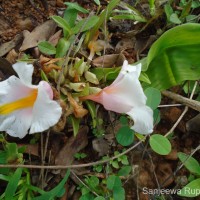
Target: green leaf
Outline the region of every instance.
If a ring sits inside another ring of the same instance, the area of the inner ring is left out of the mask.
[[[99,6],[100,6],[100,0],[94,0],[95,3]]]
[[[97,124],[97,118],[96,107],[94,103],[95,102],[89,101],[85,101],[84,103],[86,104],[92,118],[93,128],[95,128]]]
[[[119,177],[114,175],[110,175],[107,180],[107,187],[109,190],[113,190],[115,188],[121,187],[122,185],[121,181]]]
[[[43,53],[47,55],[52,55],[56,54],[56,48],[50,43],[46,41],[43,41],[39,43],[38,46],[39,50]]]
[[[94,27],[90,30],[90,35],[87,41],[88,42],[90,42],[94,37],[97,32],[102,25],[102,24],[106,22],[109,17],[115,6],[117,6],[119,4],[120,0],[111,0],[107,6],[105,10],[103,10],[99,17],[99,18],[97,22]]]
[[[128,125],[128,120],[126,116],[121,116],[120,119],[119,119],[121,124],[124,125]]]
[[[116,169],[120,168],[119,167],[118,161],[115,160],[111,162],[112,167],[114,167]]]
[[[33,198],[33,200],[51,200],[58,196],[60,194],[61,190],[63,190],[65,184],[70,174],[70,170],[67,170],[66,174],[65,176],[59,184],[53,189],[47,192],[46,192],[40,196]]]
[[[98,186],[99,184],[99,179],[95,176],[91,176],[88,180],[87,178],[87,182],[90,187],[94,188]]]
[[[125,127],[121,127],[118,131],[116,136],[117,142],[123,146],[128,146],[133,143],[134,139],[134,134],[133,130],[128,127],[129,126],[123,126]]]
[[[159,109],[155,109],[153,113],[154,123],[154,124],[158,124],[160,121],[160,113]]]
[[[179,197],[180,196],[189,197],[195,197],[200,195],[200,178],[194,180],[188,184],[178,192]]]
[[[171,14],[171,15],[169,20],[171,20],[169,21],[175,24],[181,24],[182,23],[180,19],[179,19],[177,14],[175,13]]]
[[[70,27],[71,27],[75,26],[76,18],[77,20],[78,11],[76,9],[68,8],[64,11],[64,15],[63,18],[66,20]]]
[[[110,18],[113,20],[132,20],[142,22],[146,22],[146,19],[140,17],[140,16],[132,14],[122,14],[120,15],[116,15]]]
[[[94,199],[95,200],[105,200],[105,198],[101,196],[99,196]]]
[[[132,169],[132,167],[130,166],[126,166],[122,167],[118,172],[117,175],[120,176],[125,176],[129,175]]]
[[[150,143],[151,148],[157,153],[161,155],[166,155],[170,153],[171,149],[171,144],[167,138],[159,134],[155,134],[151,136],[149,141]]]
[[[59,58],[61,58],[65,56],[69,48],[71,43],[70,42],[70,41],[65,38],[61,38],[58,42],[56,49],[56,56],[54,57]]]
[[[160,90],[163,90],[179,84],[186,80],[198,80],[200,77],[200,64],[199,60],[200,46],[200,42],[199,38],[200,34],[200,24],[188,23],[183,25],[177,26],[167,31],[152,45],[148,54],[147,61],[148,69],[146,72],[151,82],[151,86]]]
[[[95,16],[91,16],[91,17],[84,19],[80,21],[76,24],[74,28],[72,28],[72,30],[73,34],[77,34],[77,33],[86,31],[90,29],[98,22],[99,18],[100,17]]]
[[[192,173],[198,175],[200,175],[200,165],[198,161],[192,157],[188,157],[190,156],[184,153],[180,152],[178,153],[178,157],[187,169]]]
[[[48,78],[43,70],[41,70],[41,76],[42,80],[47,81],[45,82],[49,82]]]
[[[5,200],[9,200],[13,199],[14,196],[18,186],[18,183],[21,177],[22,173],[22,168],[17,168],[15,172],[12,177],[8,183],[8,184],[5,191]]]
[[[157,108],[161,101],[161,92],[157,89],[150,87],[148,88],[144,91],[144,92],[147,98],[147,100],[146,105],[150,107],[154,110]]]
[[[71,115],[70,118],[72,124],[74,137],[78,134],[79,129],[80,125],[80,119],[77,118]]]
[[[124,188],[121,187],[117,187],[113,189],[113,196],[114,200],[125,200],[125,192]]]
[[[68,24],[66,20],[59,16],[52,16],[51,18],[57,23],[59,27],[63,28],[67,35],[67,32],[70,36],[71,32],[71,28],[69,24]]]
[[[78,11],[86,14],[90,12],[88,11],[82,7],[77,3],[65,2],[64,4],[68,6],[68,10],[70,7],[70,9],[74,9]]]

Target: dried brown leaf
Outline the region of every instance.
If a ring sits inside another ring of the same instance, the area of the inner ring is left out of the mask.
[[[87,110],[83,108],[83,106],[78,104],[75,100],[75,98],[74,100],[70,94],[68,94],[68,99],[70,103],[74,110],[74,114],[76,118],[81,118],[85,116],[88,112]]]
[[[125,56],[122,54],[109,54],[111,55],[107,55],[101,56],[97,58],[92,61],[92,64],[97,67],[107,67],[120,66],[122,65],[124,60],[125,60]]]
[[[19,35],[16,35],[14,39],[1,45],[0,48],[0,56],[4,56],[6,54],[14,48],[21,42],[22,42],[23,36],[22,34],[17,34]]]
[[[32,48],[37,46],[39,42],[48,40],[50,37],[55,31],[56,27],[56,23],[52,20],[49,20],[44,23],[38,26],[31,32],[30,32],[26,30],[23,31],[24,39],[24,40],[20,49],[20,51],[25,51],[27,49]]]

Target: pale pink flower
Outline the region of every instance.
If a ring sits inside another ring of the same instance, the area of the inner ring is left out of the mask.
[[[102,89],[99,93],[86,96],[81,98],[83,100],[89,99],[97,102],[103,105],[105,109],[119,113],[125,113],[130,116],[134,120],[134,124],[131,128],[137,132],[143,134],[149,134],[153,132],[153,112],[150,107],[146,106],[146,97],[139,81],[139,77],[141,70],[141,64],[135,65],[137,66],[128,65],[128,62],[125,60],[121,70],[118,76],[114,82],[109,86]]]
[[[9,77],[7,80],[0,82],[0,131],[5,131],[10,135],[16,137],[23,138],[28,132],[31,134],[38,132],[41,132],[56,124],[58,121],[62,113],[62,110],[60,106],[57,102],[53,100],[53,92],[51,87],[46,81],[42,81],[37,85],[32,85],[32,76],[34,68],[32,64],[28,64],[23,62],[20,62],[13,65],[13,69],[15,70],[19,77],[13,76]]]

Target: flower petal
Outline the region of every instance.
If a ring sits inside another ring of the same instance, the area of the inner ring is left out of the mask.
[[[42,81],[41,81],[38,87],[38,95],[35,103],[33,109],[33,118],[30,130],[30,134],[38,132],[42,132],[42,131],[46,130],[57,123],[58,122],[60,118],[62,113],[62,109],[58,103],[56,101],[52,100],[51,99],[46,89],[46,85],[45,87]]]
[[[18,100],[18,99],[23,98],[27,96],[32,92],[32,88],[31,88],[27,86],[18,78],[14,76],[12,76],[7,79],[7,80],[0,82],[0,104],[2,104]]]
[[[153,132],[153,112],[150,107],[146,106],[142,106],[140,107],[135,107],[130,111],[125,114],[127,114],[134,120],[134,124],[131,128],[135,131],[142,134],[149,134]]]
[[[17,62],[19,63],[15,63],[13,66],[14,71],[15,70],[19,77],[22,82],[27,85],[32,85],[32,77],[33,71],[34,69],[32,64],[28,64],[24,62]]]
[[[107,87],[103,89],[102,96],[103,96],[102,100],[104,101],[102,103],[107,110],[111,110],[115,112],[121,113],[125,113],[129,111],[134,107],[137,106],[141,106],[146,104],[146,97],[144,94],[143,90],[139,81],[134,72],[132,72],[124,75],[123,76],[118,82]]]
[[[9,115],[0,115],[0,123],[1,121],[0,127],[0,131],[5,131],[10,135],[14,137],[16,137],[23,138],[28,132],[28,130],[30,127],[32,119],[32,108],[29,108],[20,110],[14,112]]]

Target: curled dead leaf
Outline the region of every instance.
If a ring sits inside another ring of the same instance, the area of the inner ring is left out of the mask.
[[[111,55],[107,55],[101,56],[99,57],[94,59],[92,62],[93,65],[97,67],[109,67],[118,66],[122,66],[123,63],[125,59],[125,56],[122,54],[109,54]]]
[[[37,46],[39,42],[48,40],[50,37],[55,31],[56,27],[56,23],[52,20],[49,20],[38,26],[31,32],[30,32],[26,30],[23,31],[24,39],[24,40],[21,47],[20,46],[20,51],[25,51],[27,49],[32,48]]]
[[[67,93],[69,94],[67,94],[70,105],[72,106],[74,110],[73,112],[76,118],[81,118],[85,116],[88,112],[87,110],[83,108],[83,106],[78,104],[75,99],[70,95],[72,94]]]

